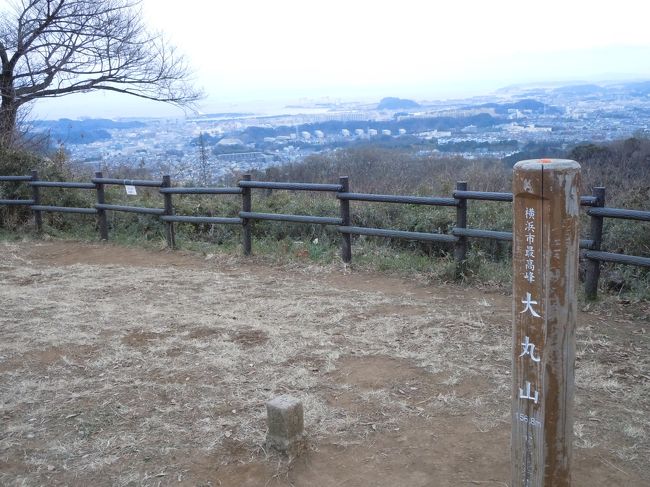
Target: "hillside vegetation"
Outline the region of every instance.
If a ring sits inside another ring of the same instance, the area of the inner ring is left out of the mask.
[[[253,172],[252,177],[258,180],[333,183],[341,176],[349,176],[351,191],[372,193],[450,196],[457,181],[467,181],[471,190],[510,192],[512,168],[509,164],[495,160],[471,160],[425,156],[403,149],[385,149],[368,146],[312,156],[301,162]],[[563,156],[579,161],[583,168],[582,194],[590,194],[593,186],[606,186],[608,207],[650,210],[650,139],[632,138],[605,145],[586,144],[573,148]],[[417,272],[435,279],[453,279],[456,273],[450,245],[358,236],[353,242],[353,261],[355,265],[400,272]],[[325,263],[337,261],[339,234],[334,227],[255,221],[253,233],[255,253],[277,260],[305,259]],[[455,223],[454,208],[352,202],[352,225],[413,231],[448,233]],[[339,203],[332,194],[253,190],[253,211],[338,217]],[[463,278],[470,281],[496,284],[508,289],[510,280],[510,244],[473,239]],[[177,242],[181,247],[199,249],[212,254],[215,243],[224,251],[240,252],[240,226],[177,224]],[[642,256],[650,256],[650,225],[640,222],[606,219],[604,249]],[[156,217],[110,212],[109,217],[111,239],[164,246],[162,226]],[[0,167],[1,174],[25,174],[28,167],[37,167],[46,180],[88,180],[90,174],[73,170],[60,155],[48,161],[23,154],[4,154]],[[239,196],[188,196],[174,196],[175,213],[185,215],[236,216],[242,207]],[[650,272],[638,267],[604,265],[602,286],[616,292],[625,292],[637,297],[650,298]],[[505,231],[511,230],[511,205],[504,203],[469,202],[469,227]],[[49,213],[44,215],[48,233],[97,239],[94,217]],[[42,191],[43,204],[70,206],[92,206],[95,201],[95,191],[46,189]],[[155,189],[138,188],[138,197],[126,196],[122,187],[107,187],[107,203],[162,207],[161,197]],[[27,208],[1,207],[0,226],[12,232],[30,222],[31,213]],[[138,178],[160,178],[160,174],[151,174],[144,168],[124,167],[110,172],[111,177]],[[0,198],[29,197],[29,191],[24,184],[1,183]],[[232,174],[220,183],[227,186],[234,186],[242,174]],[[582,224],[583,238],[587,238],[589,222],[585,215]]]

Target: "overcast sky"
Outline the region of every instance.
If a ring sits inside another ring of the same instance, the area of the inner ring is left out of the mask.
[[[639,0],[547,0],[543,2],[505,0],[479,1],[354,1],[330,0],[318,2],[281,0],[204,1],[200,0],[143,0],[144,16],[151,29],[163,31],[172,43],[185,54],[195,72],[195,81],[208,95],[201,108],[203,112],[247,108],[254,103],[278,103],[308,97],[374,100],[386,96],[433,99],[485,93],[509,84],[534,81],[650,78],[650,2]],[[145,103],[126,97],[87,94],[39,103],[34,108],[35,115],[46,117],[184,115],[181,111],[162,104]]]

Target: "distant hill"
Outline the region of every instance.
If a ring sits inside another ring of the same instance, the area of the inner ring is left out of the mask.
[[[419,108],[420,104],[412,100],[408,99],[402,99],[395,97],[384,97],[380,102],[377,107],[378,110],[393,110],[404,109]]]
[[[571,85],[558,87],[553,90],[556,93],[565,95],[582,96],[590,95],[601,94],[605,91],[603,87],[593,84],[583,84],[579,85]]]
[[[628,82],[608,82],[601,85],[593,84],[585,84],[561,86],[553,89],[553,93],[569,96],[580,97],[619,96],[644,97],[650,95],[650,81],[632,81]]]
[[[604,80],[592,83],[583,81],[569,82],[551,82],[528,84],[512,85],[499,89],[495,93],[503,95],[506,94],[524,96],[530,97],[535,96],[542,96],[550,94],[559,95],[570,97],[579,97],[585,99],[593,99],[599,97],[624,96],[637,97],[645,97],[650,96],[650,80],[634,80],[624,81]]]
[[[624,85],[625,89],[632,95],[641,96],[646,96],[650,95],[650,81],[643,81],[641,82],[631,82]]]
[[[218,112],[214,113],[202,114],[196,118],[238,118],[245,117],[254,116],[255,114],[251,112]]]
[[[137,121],[118,121],[107,119],[86,119],[82,120],[60,119],[55,121],[43,120],[38,120],[33,122],[34,130],[39,132],[46,133],[50,136],[52,143],[61,144],[86,144],[101,140],[108,140],[112,138],[107,129],[117,130],[121,130],[144,127],[144,123]]]
[[[352,131],[359,129],[365,130],[370,129],[380,130],[387,129],[397,134],[402,127],[409,133],[433,130],[457,130],[470,125],[481,128],[494,126],[504,122],[500,118],[485,114],[478,115],[455,117],[443,117],[409,118],[400,120],[364,121],[352,121],[332,120],[323,122],[303,124],[296,126],[281,126],[273,127],[251,126],[246,128],[241,135],[244,142],[252,142],[259,141],[266,137],[287,136],[295,132],[320,130],[328,134],[339,133],[343,128]]]
[[[38,128],[44,128],[56,130],[83,130],[116,129],[144,128],[145,124],[139,121],[117,121],[109,119],[89,119],[75,120],[63,118],[56,120],[37,120],[32,124]]]
[[[529,110],[536,113],[558,114],[563,112],[559,108],[549,105],[543,103],[533,99],[525,99],[511,103],[487,103],[478,106],[481,108],[493,108],[497,114],[503,115],[508,113],[508,110],[518,109],[519,110]]]

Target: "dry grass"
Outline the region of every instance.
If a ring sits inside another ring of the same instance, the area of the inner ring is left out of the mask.
[[[190,456],[205,455],[218,465],[265,460],[265,401],[279,393],[291,393],[304,401],[309,438],[315,449],[324,440],[347,446],[361,444],[376,432],[397,430],[409,418],[466,416],[480,433],[509,426],[511,339],[507,298],[456,288],[396,287],[394,280],[378,285],[357,277],[357,286],[339,284],[340,275],[312,269],[300,272],[258,268],[236,261],[224,262],[213,256],[203,267],[149,265],[144,261],[97,265],[82,263],[63,265],[33,259],[48,245],[1,243],[0,387],[1,391],[0,482],[4,485],[36,485],[55,480],[74,484],[155,485],[191,479]],[[629,470],[650,473],[643,459],[650,455],[647,385],[648,365],[647,334],[618,341],[602,334],[596,325],[580,332],[579,347],[576,447],[608,451]],[[621,354],[614,364],[607,360]]]

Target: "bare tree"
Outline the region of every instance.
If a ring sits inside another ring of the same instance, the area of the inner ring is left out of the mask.
[[[20,107],[35,100],[97,90],[109,91],[134,95],[142,98],[166,102],[180,106],[189,106],[201,96],[187,81],[189,71],[184,59],[158,34],[150,33],[143,25],[140,6],[141,0],[17,0],[0,10],[0,58],[2,70],[0,74],[0,147],[11,145],[16,135],[17,114]]]

